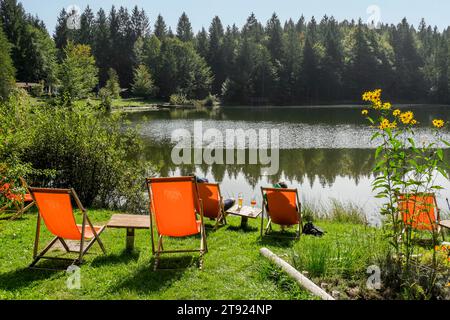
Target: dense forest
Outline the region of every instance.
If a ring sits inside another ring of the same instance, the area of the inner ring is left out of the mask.
[[[388,98],[398,102],[450,103],[449,82],[449,63],[450,28],[440,31],[422,21],[416,29],[405,18],[397,25],[384,24],[372,29],[360,21],[336,21],[333,17],[325,16],[318,21],[313,17],[307,21],[303,16],[283,22],[274,14],[264,25],[252,13],[243,27],[224,26],[218,16],[214,17],[208,29],[203,28],[195,35],[187,15],[183,13],[174,32],[167,26],[161,14],[153,24],[145,12],[137,7],[132,9],[112,7],[108,12],[101,9],[95,14],[89,6],[82,12],[79,29],[69,29],[67,21],[71,15],[63,9],[60,13],[54,35],[50,36],[44,24],[39,18],[28,15],[17,0],[0,0],[0,42],[1,68],[11,69],[8,53],[16,70],[15,77],[17,81],[28,82],[44,81],[48,85],[58,85],[57,65],[64,59],[68,45],[80,44],[89,46],[98,69],[98,81],[94,92],[105,86],[113,73],[122,88],[135,92],[144,92],[157,98],[167,99],[175,93],[194,99],[202,99],[210,93],[217,96],[226,104],[274,104],[287,105],[350,102],[357,102],[362,91],[378,87],[384,89]],[[2,75],[0,81],[10,81],[7,77]]]

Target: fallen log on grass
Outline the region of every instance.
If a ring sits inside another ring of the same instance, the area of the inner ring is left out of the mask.
[[[260,253],[282,269],[285,272],[290,276],[295,279],[300,286],[308,291],[314,295],[324,300],[336,300],[321,288],[314,283],[285,261],[276,255],[266,248],[261,248]]]

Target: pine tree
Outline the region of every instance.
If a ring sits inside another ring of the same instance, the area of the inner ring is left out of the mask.
[[[154,83],[149,70],[145,65],[139,65],[134,71],[134,81],[132,87],[132,91],[134,95],[138,97],[142,97],[146,98],[151,96],[155,92],[155,88]]]
[[[222,85],[226,78],[226,64],[225,60],[224,35],[224,30],[220,19],[217,15],[212,21],[209,30],[209,46],[207,55],[206,59],[211,68],[214,75],[214,80],[212,90],[214,94],[220,94],[222,89]]]
[[[341,44],[341,36],[337,23],[332,16],[330,19],[324,18],[321,23],[324,52],[324,56],[322,62],[321,97],[327,100],[335,100],[340,98],[342,81],[341,77],[342,73],[343,55]]]
[[[401,23],[392,32],[392,44],[394,49],[395,57],[396,78],[395,82],[396,86],[396,94],[399,98],[406,99],[419,99],[424,96],[425,88],[422,75],[418,71],[423,67],[424,63],[422,59],[419,55],[414,32],[416,32],[410,26],[406,19],[403,19]]]
[[[198,33],[195,38],[195,46],[196,50],[202,58],[206,59],[208,55],[209,47],[209,45],[208,34],[204,28],[202,28]]]
[[[136,6],[135,6],[132,12],[130,21],[131,23],[131,41],[133,42],[137,41],[137,39],[145,37],[149,35],[150,31],[149,27],[150,27],[149,19],[146,14],[144,10],[138,10],[140,9]]]
[[[107,72],[111,65],[111,55],[110,28],[109,24],[108,19],[104,10],[100,9],[97,14],[94,27],[95,31],[94,34],[94,38],[93,53],[96,59],[96,62],[99,69],[99,79],[100,85],[104,85],[107,80]]]
[[[249,40],[250,38],[254,41],[259,43],[262,40],[264,31],[262,26],[260,22],[256,19],[255,13],[251,13],[251,14],[248,18],[246,23],[243,28],[242,31],[243,36],[248,38]]]
[[[11,45],[8,41],[0,25],[0,100],[6,99],[10,95],[11,90],[14,86],[15,80],[14,78],[15,74],[15,69],[13,65],[13,62],[10,55],[11,51]]]
[[[192,29],[192,27],[189,19],[185,12],[184,11],[179,19],[177,27],[177,36],[181,41],[186,42],[192,41],[194,36]]]
[[[155,23],[154,29],[154,33],[157,38],[158,36],[158,39],[162,40],[167,36],[168,30],[167,32],[167,27],[163,18],[160,14],[159,14]]]
[[[63,51],[62,50],[66,45],[69,40],[73,40],[74,38],[73,34],[73,30],[70,30],[67,25],[68,17],[68,15],[65,9],[62,9],[58,17],[57,21],[57,25],[55,30],[54,39],[56,46],[60,51],[60,59],[63,55]]]
[[[81,15],[80,20],[80,28],[77,32],[77,43],[82,44],[93,46],[94,42],[94,36],[95,28],[94,30],[95,18],[91,8],[88,5],[84,11]]]
[[[267,23],[266,32],[268,39],[267,43],[267,47],[269,50],[273,61],[281,59],[282,53],[282,46],[283,32],[280,21],[275,13],[274,13],[271,18]]]

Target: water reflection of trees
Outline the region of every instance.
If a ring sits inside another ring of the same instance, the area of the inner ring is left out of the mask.
[[[280,169],[276,175],[268,177],[269,182],[275,182],[281,179],[294,180],[303,183],[307,179],[312,185],[317,178],[323,187],[333,185],[337,177],[349,177],[359,184],[360,178],[369,177],[374,166],[374,150],[370,149],[291,149],[289,150],[280,150]],[[171,159],[171,152],[172,148],[166,144],[149,146],[146,153],[146,157],[151,161],[159,164],[161,176],[169,176],[178,169],[181,175],[189,174],[198,170],[205,176],[210,173],[214,178],[215,181],[221,181],[227,176],[231,178],[235,178],[242,173],[249,184],[254,187],[261,178],[261,170],[264,166],[260,164],[254,165],[239,165],[235,164],[223,165],[218,164],[210,165],[205,164],[199,165],[183,165],[179,166],[174,164]]]

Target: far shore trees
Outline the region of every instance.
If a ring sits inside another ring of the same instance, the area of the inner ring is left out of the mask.
[[[223,26],[219,16],[213,18],[210,25],[194,31],[187,13],[182,13],[173,33],[160,14],[152,22],[144,11],[136,6],[130,9],[112,6],[109,10],[99,9],[96,14],[88,5],[80,16],[80,29],[72,30],[67,27],[68,12],[64,9],[60,12],[52,41],[42,21],[26,13],[19,0],[0,0],[0,21],[9,44],[18,82],[44,82],[50,87],[55,78],[53,63],[61,63],[65,56],[65,48],[69,43],[89,45],[96,60],[100,87],[104,87],[109,77],[108,72],[112,68],[117,72],[121,88],[132,89],[135,69],[142,64],[148,68],[159,91],[156,98],[168,100],[172,94],[182,94],[194,99],[203,99],[210,93],[219,97],[226,104],[258,104],[291,105],[356,102],[362,90],[377,87],[385,89],[395,103],[450,103],[449,49],[450,41],[450,28],[439,30],[423,21],[417,26],[413,26],[405,19],[396,25],[383,24],[374,30],[361,21],[337,20],[329,15],[320,19],[297,17],[282,22],[275,13],[266,21],[259,21],[253,12],[241,28],[235,25]]]
[[[64,48],[65,57],[59,68],[60,92],[62,95],[66,95],[71,99],[79,99],[86,98],[91,91],[98,85],[98,70],[95,64],[95,60],[91,53],[91,48],[87,45],[76,45],[69,41],[68,45]]]

